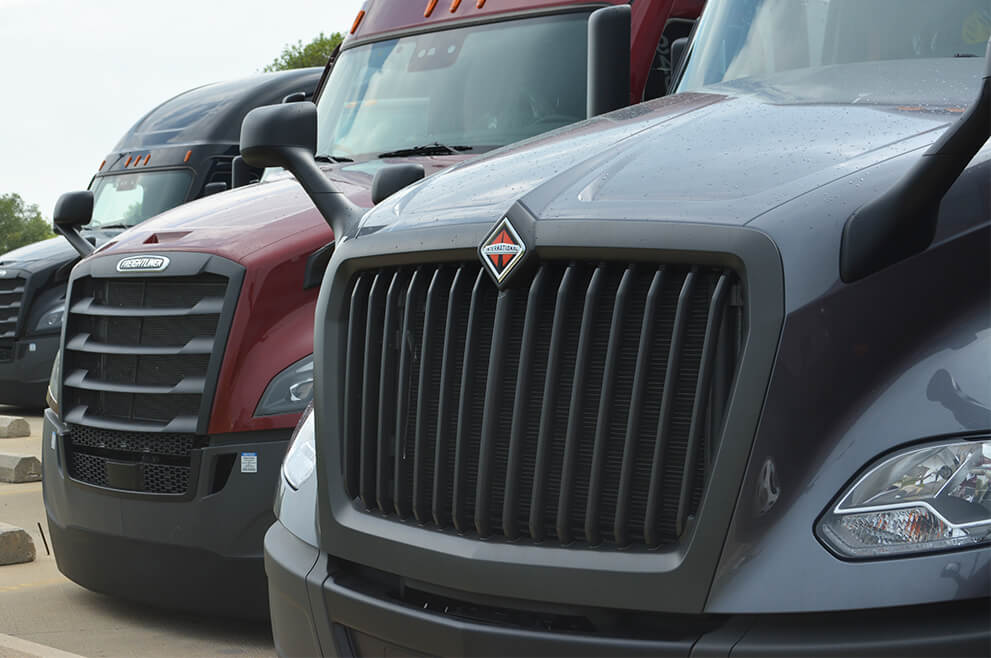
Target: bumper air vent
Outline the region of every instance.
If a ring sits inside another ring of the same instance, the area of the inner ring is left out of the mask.
[[[359,273],[350,281],[343,385],[343,476],[348,495],[367,513],[478,538],[604,549],[650,549],[676,544],[699,505],[708,480],[746,330],[740,282],[733,271],[712,267],[634,263],[544,262],[522,286],[500,292],[477,263],[390,268]]]

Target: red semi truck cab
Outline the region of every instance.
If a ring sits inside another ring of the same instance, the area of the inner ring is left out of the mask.
[[[333,233],[294,178],[269,171],[262,182],[188,204],[139,225],[83,260],[72,272],[61,352],[50,387],[53,408],[46,410],[44,464],[45,502],[58,566],[69,578],[92,590],[165,606],[249,616],[268,614],[261,539],[273,519],[272,499],[286,446],[296,422],[312,396],[313,325],[318,285],[333,248]],[[479,154],[585,118],[589,99],[589,18],[593,11],[626,2],[489,0],[455,1],[368,0],[321,83],[316,99],[319,122],[317,158],[324,173],[353,205],[372,207],[372,180],[379,170],[400,163],[423,165],[426,176]],[[639,1],[630,8],[630,101],[641,101],[646,89],[663,85],[667,45],[701,9],[702,0]]]

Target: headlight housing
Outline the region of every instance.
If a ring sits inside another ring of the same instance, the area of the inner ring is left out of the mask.
[[[313,410],[312,403],[306,408],[293,434],[282,468],[284,478],[292,488],[298,490],[304,482],[312,476],[316,464],[315,451],[315,432]]]
[[[60,415],[57,394],[61,377],[61,349],[59,349],[56,354],[49,380],[46,398],[49,407],[54,411],[57,416]]]
[[[937,551],[991,543],[991,440],[951,442],[903,450],[876,463],[842,495],[838,504],[824,515],[817,527],[817,535],[828,547],[844,558],[876,558]]]
[[[313,399],[313,355],[311,354],[288,367],[271,380],[262,397],[255,412],[255,416],[267,416],[302,412]]]
[[[53,332],[61,329],[65,312],[65,305],[62,304],[41,315],[33,328],[33,332]]]

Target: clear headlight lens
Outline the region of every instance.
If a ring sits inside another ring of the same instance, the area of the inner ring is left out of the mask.
[[[315,432],[313,408],[310,404],[305,410],[293,434],[282,468],[284,478],[296,490],[313,474],[316,462],[315,449]]]
[[[65,306],[61,305],[44,314],[40,317],[34,328],[35,332],[55,331],[61,328],[65,311]]]
[[[845,493],[836,507],[824,515],[817,528],[817,535],[836,553],[849,558],[872,558],[933,551],[991,543],[991,440],[948,443],[907,450],[886,458],[875,465]]]
[[[266,416],[302,412],[313,399],[313,355],[309,355],[290,366],[273,378],[262,397],[254,416]]]

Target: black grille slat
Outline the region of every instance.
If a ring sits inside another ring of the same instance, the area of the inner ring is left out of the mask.
[[[471,270],[461,266],[455,274],[449,294],[445,328],[437,415],[438,419],[435,446],[432,512],[434,521],[439,527],[447,527],[451,522],[451,512],[453,501],[453,475],[456,456],[454,440],[457,434],[459,401],[460,374],[462,369],[468,320],[469,302],[473,283],[475,279]]]
[[[628,526],[631,516],[630,501],[634,484],[633,470],[637,452],[638,440],[641,430],[643,408],[650,367],[650,360],[655,328],[655,318],[660,300],[664,278],[663,271],[657,270],[653,274],[647,296],[641,327],[623,452],[623,456],[613,532],[616,543],[620,546],[626,546],[630,540]]]
[[[633,285],[633,271],[627,268],[617,290],[610,328],[598,409],[585,520],[585,532],[588,543],[595,545],[600,543],[599,514],[602,492],[610,422],[610,411],[616,404],[614,393],[618,370],[624,325]]]
[[[432,498],[434,480],[435,448],[443,348],[443,335],[440,330],[445,326],[452,272],[447,270],[436,270],[427,290],[421,341],[419,381],[418,386],[419,394],[416,410],[413,485],[413,509],[415,518],[423,523],[433,511]]]
[[[378,435],[377,428],[378,416],[376,404],[379,394],[382,363],[382,350],[385,313],[385,300],[391,278],[380,272],[374,278],[368,299],[364,356],[364,371],[362,385],[362,418],[359,466],[359,494],[366,508],[371,509],[377,502],[376,483],[376,472],[378,460],[377,441]]]
[[[697,457],[702,439],[702,429],[706,419],[710,383],[715,362],[716,347],[719,341],[719,332],[730,285],[728,276],[724,273],[718,280],[711,298],[703,346],[700,358],[701,362],[694,396],[691,423],[686,449],[676,521],[676,531],[679,537],[683,534],[694,485]]]
[[[542,306],[550,275],[547,268],[540,268],[530,289],[527,304],[519,363],[515,388],[508,460],[505,481],[502,523],[504,535],[514,540],[518,535],[517,526],[517,508],[521,486],[521,467],[524,435],[529,413],[530,389],[536,367],[534,362],[538,341],[538,331]]]
[[[221,329],[220,323],[230,279],[218,274],[202,273],[187,277],[107,278],[84,276],[74,279],[67,317],[63,370],[66,417],[98,427],[132,428],[147,431],[183,431],[201,424],[205,397],[212,386],[211,359]]]
[[[357,384],[346,388],[344,408],[344,431],[349,436],[356,436],[361,432],[363,410],[362,412],[363,378],[358,375],[364,368],[364,350],[359,348],[359,343],[365,343],[366,331],[368,296],[373,277],[365,275],[359,278],[358,284],[354,288],[350,299],[347,347],[345,369],[347,382]],[[343,448],[344,476],[345,487],[351,497],[357,497],[360,452],[352,441],[345,441]]]
[[[656,524],[662,499],[663,460],[667,446],[668,433],[677,391],[682,345],[689,318],[690,305],[695,279],[695,271],[687,273],[680,292],[672,331],[666,370],[664,388],[655,440],[650,483],[644,529],[646,543],[651,546],[659,545],[661,541]]]
[[[360,401],[360,414],[342,418],[343,455],[359,455],[360,486],[348,488],[362,510],[377,504],[376,514],[475,537],[574,546],[650,549],[677,543],[703,498],[725,403],[734,379],[744,335],[736,274],[710,267],[635,263],[545,262],[501,292],[478,263],[387,268],[356,273],[348,288],[350,306],[343,311],[348,332],[340,346],[354,366],[344,368],[344,402]]]

